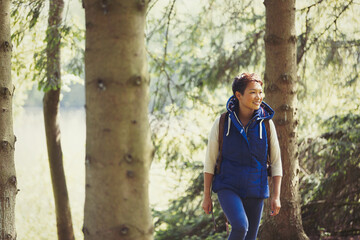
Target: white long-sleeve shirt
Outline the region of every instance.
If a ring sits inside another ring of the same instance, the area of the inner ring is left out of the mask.
[[[209,134],[206,155],[204,165],[204,172],[211,173],[209,174],[214,174],[215,167],[219,149],[219,144],[218,140],[219,128],[220,117],[217,117],[213,125]],[[273,122],[270,118],[269,122],[270,130],[270,140],[269,142],[271,150],[270,154],[271,172],[272,176],[282,176],[282,168],[280,148],[275,127]]]

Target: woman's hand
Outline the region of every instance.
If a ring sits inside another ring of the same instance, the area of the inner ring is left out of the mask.
[[[206,197],[204,194],[203,204],[202,202],[202,207],[206,214],[210,214],[212,210],[212,203],[210,195],[206,195]]]
[[[271,214],[269,215],[274,216],[276,216],[279,212],[281,207],[280,198],[281,197],[271,197]]]
[[[272,177],[273,185],[273,190],[271,196],[271,203],[270,201],[271,207],[271,216],[275,216],[279,213],[281,206],[280,199],[280,195],[281,181],[282,177],[280,176],[274,176]]]
[[[203,196],[204,196],[203,200],[202,207],[206,214],[210,214],[212,210],[211,192],[211,185],[213,177],[213,174],[212,174],[205,172],[204,175],[204,191]]]

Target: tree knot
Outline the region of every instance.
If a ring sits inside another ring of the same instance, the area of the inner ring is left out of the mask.
[[[16,176],[11,176],[8,180],[8,182],[12,185],[16,187],[17,183],[17,179]]]
[[[8,150],[15,149],[13,147],[8,141],[4,140],[1,142],[1,148],[4,150]]]
[[[126,225],[122,225],[120,229],[120,234],[123,235],[127,235],[128,234],[130,230]]]
[[[88,229],[84,226],[83,225],[82,231],[84,235],[90,235],[90,233]]]
[[[5,237],[6,240],[13,240],[13,238],[11,234],[7,233]]]
[[[278,45],[282,43],[283,41],[283,39],[282,38],[277,36],[273,34],[269,34],[271,35],[267,35],[264,37],[265,43],[267,43],[271,45]]]
[[[108,8],[108,0],[101,0],[101,6],[103,10],[105,16],[109,11]]]
[[[133,171],[129,170],[128,172],[127,170],[127,177],[130,178],[134,178],[135,174]]]
[[[2,48],[4,52],[8,52],[12,51],[12,44],[7,41],[4,41],[1,46],[1,48]]]
[[[7,98],[8,96],[12,96],[12,92],[8,89],[10,88],[4,87],[3,87],[0,92],[0,94],[4,97],[2,98]]]
[[[280,90],[278,86],[275,84],[269,84],[269,86],[267,88],[268,91],[271,92],[276,92]]]
[[[281,106],[280,109],[284,111],[288,111],[291,110],[291,106],[287,105],[289,104],[285,104]]]
[[[137,3],[137,7],[139,11],[142,11],[146,6],[146,0],[138,0]]]
[[[98,79],[97,81],[97,85],[99,90],[104,91],[106,90],[106,87],[103,80],[102,79]]]
[[[125,161],[128,163],[132,163],[133,162],[133,158],[131,154],[126,154],[124,157]]]
[[[130,76],[129,82],[135,86],[140,86],[142,82],[142,77],[139,75],[135,75],[131,77]]]
[[[292,82],[292,78],[290,74],[286,73],[280,75],[280,80],[284,83],[290,83]]]

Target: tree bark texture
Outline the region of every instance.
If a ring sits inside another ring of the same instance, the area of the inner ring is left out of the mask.
[[[148,1],[144,0],[114,0],[110,1],[90,0],[83,0],[86,17],[86,49],[85,53],[86,111],[86,189],[83,233],[86,240],[92,240],[105,239],[110,240],[121,239],[132,240],[153,239],[153,227],[149,205],[148,189],[149,179],[149,171],[153,154],[148,118],[149,84],[144,37],[145,18]]]
[[[14,91],[14,87],[11,80],[11,61],[12,47],[10,33],[10,0],[1,0],[0,3],[0,240],[16,239],[15,218],[15,200],[17,191],[17,183],[14,160],[14,152],[16,139],[13,132],[12,105],[12,99]]]
[[[297,115],[297,75],[296,52],[295,11],[295,0],[282,1],[276,0],[265,0],[264,2],[266,9],[266,23],[265,46],[266,59],[265,74],[265,88],[266,98],[275,111],[274,121],[277,129],[280,144],[284,175],[283,177],[281,191],[281,203],[282,207],[279,215],[270,218],[267,208],[264,213],[264,221],[260,229],[260,239],[288,240],[303,239],[308,239],[303,230],[300,209],[300,200],[298,191],[299,173],[297,138],[297,128],[298,122]]]
[[[55,203],[58,238],[60,240],[72,240],[74,237],[71,214],[68,194],[63,164],[63,157],[60,139],[60,130],[58,118],[59,112],[59,102],[61,82],[60,51],[61,34],[60,34],[59,30],[62,20],[62,15],[64,4],[63,0],[50,0],[47,36],[47,84],[53,87],[45,92],[43,100],[43,108],[46,137],[49,163],[53,189]]]

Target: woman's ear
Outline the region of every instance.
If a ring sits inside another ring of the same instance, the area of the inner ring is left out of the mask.
[[[238,91],[235,92],[235,96],[239,101],[241,96],[242,96],[240,92]]]

